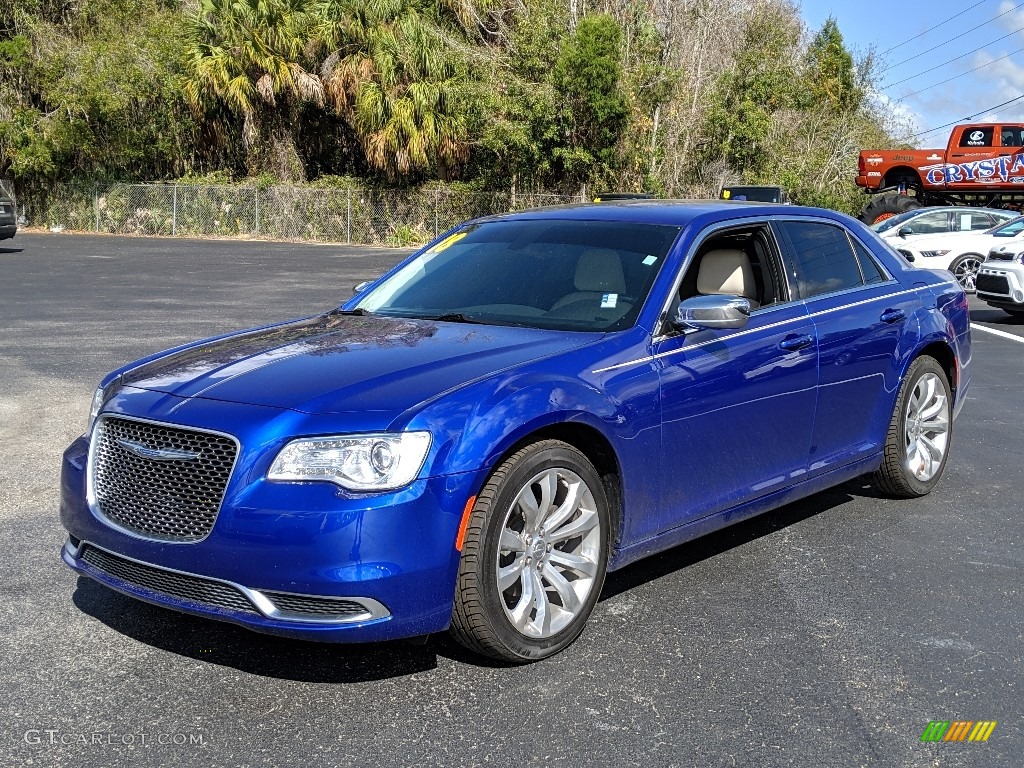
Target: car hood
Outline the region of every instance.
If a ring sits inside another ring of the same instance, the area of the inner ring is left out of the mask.
[[[503,326],[477,325],[375,316],[354,316],[334,313],[239,334],[166,355],[125,372],[121,384],[182,397],[195,397],[291,409],[309,413],[338,413],[360,411],[384,411],[397,414],[442,393],[498,371],[582,345],[594,339],[594,335]]]

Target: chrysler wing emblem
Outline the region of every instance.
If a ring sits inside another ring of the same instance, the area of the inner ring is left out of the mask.
[[[138,442],[123,438],[116,441],[121,447],[141,458],[158,461],[191,461],[199,458],[201,453],[192,451],[172,449],[155,449]]]

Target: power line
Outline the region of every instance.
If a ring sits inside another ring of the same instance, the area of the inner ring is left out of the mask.
[[[965,14],[971,10],[987,1],[988,0],[980,0],[958,13],[957,13],[934,26],[886,50],[879,55],[884,55],[906,44],[931,32],[958,17]]]
[[[901,84],[953,62],[966,57],[1002,40],[1024,31],[1024,26],[1016,30],[965,53],[946,61],[931,67],[927,70],[923,71],[899,81],[889,84],[880,87],[887,89],[894,87]]]
[[[963,122],[967,122],[978,116],[998,109],[1020,100],[1024,98],[1024,93],[1014,98],[1004,102],[982,110],[978,112],[922,132],[919,132],[915,135],[919,138],[937,131]]]
[[[952,77],[925,87],[909,94],[902,95],[900,99],[907,99],[929,90],[933,88],[960,78],[990,66],[1011,56],[1024,52],[1024,47],[1011,53],[988,62],[975,68]]]
[[[879,73],[880,74],[927,54],[984,26],[1020,8],[1020,4],[1010,9],[1001,13],[994,17],[939,44],[906,59],[882,69]]]

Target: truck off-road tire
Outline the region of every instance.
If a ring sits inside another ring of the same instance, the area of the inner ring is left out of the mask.
[[[915,197],[893,193],[889,193],[871,198],[860,214],[859,219],[866,224],[870,225],[907,211],[922,207],[921,203]]]
[[[480,654],[515,663],[535,661],[551,656],[569,645],[581,633],[599,598],[605,577],[611,528],[609,506],[602,480],[589,460],[578,449],[557,440],[543,440],[522,448],[498,466],[477,497],[467,524],[454,599],[451,633],[462,645]]]
[[[953,401],[946,373],[935,358],[923,356],[914,360],[901,383],[886,438],[881,466],[871,477],[872,483],[882,493],[895,498],[911,498],[925,495],[931,491],[941,478],[948,458],[953,426]]]

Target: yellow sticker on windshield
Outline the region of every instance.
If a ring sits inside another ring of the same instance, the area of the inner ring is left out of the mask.
[[[725,199],[730,199],[731,195],[731,191],[729,190],[723,190],[722,193],[722,198]]]
[[[461,232],[452,235],[444,239],[431,248],[427,253],[436,254],[443,251],[466,236],[469,232]]]

